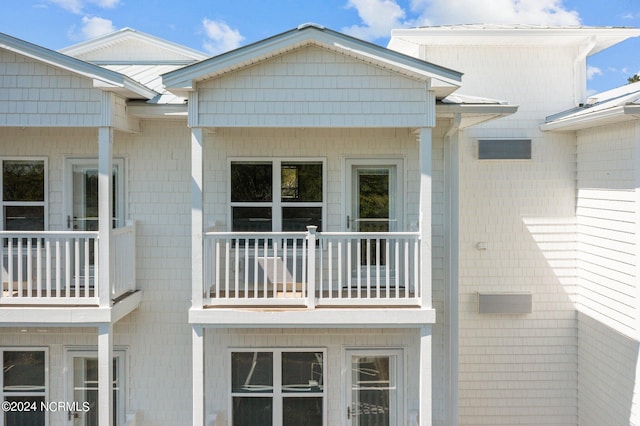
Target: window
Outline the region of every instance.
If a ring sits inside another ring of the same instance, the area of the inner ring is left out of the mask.
[[[290,425],[321,426],[324,424],[325,403],[324,366],[325,355],[323,350],[259,351],[235,351],[231,353],[231,409],[233,426],[257,426]]]
[[[532,158],[531,139],[489,139],[487,140],[478,140],[478,159],[483,160],[523,160]]]
[[[319,161],[295,161],[276,160],[272,161],[232,161],[231,166],[231,188],[230,193],[232,224],[232,231],[278,232],[283,231],[305,231],[308,225],[318,226],[318,231],[322,231],[323,201],[323,163]]]
[[[40,231],[45,230],[46,226],[47,172],[46,161],[42,159],[23,158],[25,159],[4,159],[0,160],[2,168],[1,182],[2,190],[2,229],[12,231]]]
[[[4,348],[0,350],[2,365],[1,383],[2,401],[10,403],[8,411],[3,409],[0,425],[4,426],[19,425],[40,426],[45,425],[46,417],[42,405],[46,401],[47,381],[46,367],[47,363],[47,352],[43,349]]]

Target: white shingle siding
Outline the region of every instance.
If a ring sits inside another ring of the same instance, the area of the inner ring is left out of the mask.
[[[90,80],[1,49],[0,54],[0,96],[0,126],[93,127],[100,125],[101,111],[101,92],[93,88],[93,84]]]
[[[307,47],[222,77],[198,83],[199,126],[225,127],[425,127],[434,125],[433,94],[427,91],[427,83],[399,76],[388,71],[337,53],[314,47]]]
[[[557,425],[575,425],[577,421],[577,359],[578,345],[576,315],[573,302],[576,289],[575,188],[575,144],[573,136],[542,134],[537,128],[541,118],[567,107],[573,95],[573,62],[565,50],[529,47],[430,47],[426,48],[427,60],[464,72],[464,92],[496,99],[503,99],[520,106],[516,114],[462,132],[460,136],[460,166],[459,391],[460,424],[512,425],[521,423]],[[478,161],[477,156],[477,138],[531,138],[533,159],[514,161]],[[516,315],[477,314],[477,292],[523,292],[532,294],[533,310],[532,314]],[[487,243],[487,250],[476,250],[478,242]],[[540,63],[545,63],[545,70],[541,70]]]

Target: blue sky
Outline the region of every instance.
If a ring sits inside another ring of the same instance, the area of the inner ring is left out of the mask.
[[[0,32],[53,49],[59,49],[105,33],[128,27],[214,55],[293,28],[304,22],[315,22],[386,47],[391,28],[467,23],[512,23],[550,25],[620,26],[640,27],[640,1],[635,0],[336,0],[54,0],[3,0],[0,4]],[[629,76],[640,72],[640,38],[627,41],[589,59],[589,92],[598,92],[625,84]]]

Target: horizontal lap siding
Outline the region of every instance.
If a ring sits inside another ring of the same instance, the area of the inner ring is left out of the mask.
[[[426,89],[426,83],[404,77],[340,54],[313,47],[308,47],[198,85],[199,125],[221,127],[255,126],[268,127],[417,127],[434,125],[434,97]]]
[[[634,335],[636,312],[637,250],[637,206],[635,186],[633,178],[633,136],[635,132],[633,125],[620,125],[615,128],[595,129],[579,134],[577,151],[578,167],[577,217],[578,227],[578,267],[579,285],[578,309],[608,326],[624,334]]]
[[[91,80],[32,60],[10,52],[0,51],[0,100],[0,126],[94,127],[100,125],[101,100],[102,96],[100,91],[95,89]]]
[[[637,423],[634,416],[639,411],[633,373],[637,369],[638,355],[638,344],[636,335],[638,270],[638,218],[637,183],[635,179],[637,134],[636,124],[623,124],[601,127],[578,133],[577,152],[578,171],[577,176],[578,269],[579,293],[577,306],[579,313],[579,423],[620,425]]]

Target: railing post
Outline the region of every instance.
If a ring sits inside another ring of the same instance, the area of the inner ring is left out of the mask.
[[[315,281],[316,275],[316,261],[315,254],[317,226],[310,225],[306,227],[308,232],[307,239],[308,261],[307,274],[307,280],[308,290],[307,299],[308,297],[307,307],[311,309],[315,309],[315,301],[316,285]]]

